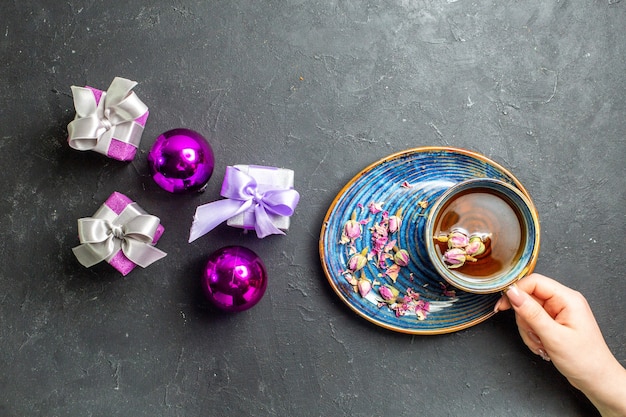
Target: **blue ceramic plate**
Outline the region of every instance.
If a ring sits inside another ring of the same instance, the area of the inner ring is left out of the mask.
[[[427,215],[431,206],[443,192],[456,183],[473,178],[493,178],[512,184],[530,199],[529,195],[518,180],[502,166],[479,154],[462,149],[437,147],[424,147],[393,154],[367,167],[352,179],[335,198],[325,217],[321,232],[319,247],[323,269],[334,291],[357,314],[381,327],[400,332],[414,334],[437,334],[454,332],[478,324],[493,315],[493,308],[501,294],[472,294],[450,287],[436,272],[429,260],[423,239]],[[400,227],[396,230],[390,217],[398,214],[401,219]],[[362,288],[366,289],[368,282],[373,288],[363,297],[359,291],[359,279]],[[392,259],[396,253],[400,266]]]

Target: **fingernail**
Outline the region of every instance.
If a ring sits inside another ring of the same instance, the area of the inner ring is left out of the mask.
[[[549,356],[545,350],[540,348],[537,351],[537,353],[542,359],[546,361],[550,361],[551,360]]]
[[[518,307],[522,305],[524,301],[523,295],[521,294],[516,285],[512,285],[507,289],[506,294],[509,300],[513,306]]]
[[[542,343],[539,337],[532,331],[528,331],[527,334],[529,337],[534,343],[538,345],[542,345]]]
[[[494,307],[494,313],[498,313],[500,311],[499,308],[502,302],[502,298],[500,298],[497,302]]]

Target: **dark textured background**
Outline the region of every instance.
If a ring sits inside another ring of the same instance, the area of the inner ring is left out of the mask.
[[[411,337],[379,328],[353,314],[332,292],[320,267],[317,243],[322,219],[334,196],[360,169],[395,151],[427,145],[464,147],[485,154],[512,171],[531,193],[542,219],[542,249],[537,269],[586,294],[614,354],[626,364],[624,247],[626,199],[626,103],[626,3],[618,0],[487,2],[463,0],[327,1],[94,1],[39,1],[4,1],[0,7],[0,163],[4,172],[0,177],[0,416],[486,416],[591,415],[595,412],[583,396],[568,385],[552,365],[536,358],[521,342],[509,311],[476,326],[450,335]],[[225,165],[254,164],[293,168],[302,198],[288,235],[263,239],[223,226],[192,244],[186,242],[195,206],[218,198]],[[125,193],[163,221],[167,231],[158,244],[169,256],[144,270],[139,268],[124,278],[105,263],[85,270],[70,251],[77,243],[76,218],[91,215],[113,190]],[[150,108],[150,117],[135,162],[123,163],[68,148],[66,125],[74,116],[70,86],[88,84],[105,90],[116,75],[139,81],[135,91]],[[270,280],[267,294],[255,308],[236,315],[217,314],[201,297],[198,280],[207,254],[226,244],[240,244],[255,250],[268,265]],[[146,154],[158,134],[174,127],[189,127],[207,135],[216,153],[216,170],[205,194],[176,196],[159,189],[147,173]]]

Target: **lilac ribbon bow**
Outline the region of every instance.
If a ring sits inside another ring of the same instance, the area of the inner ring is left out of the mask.
[[[220,194],[227,199],[199,206],[196,210],[190,232],[189,242],[193,241],[207,233],[223,222],[253,207],[255,218],[255,230],[259,238],[263,238],[271,234],[285,234],[273,224],[269,214],[288,216],[292,215],[299,201],[299,193],[293,189],[282,190],[272,189],[265,186],[259,186],[253,177],[233,167],[228,165]]]

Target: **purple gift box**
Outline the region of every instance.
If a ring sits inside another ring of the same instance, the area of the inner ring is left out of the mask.
[[[78,150],[91,150],[121,161],[129,161],[133,159],[137,151],[149,113],[147,106],[131,90],[137,83],[120,77],[116,77],[106,92],[89,86],[81,87],[72,86],[76,113],[76,117],[68,126],[68,142],[71,147]]]
[[[107,262],[125,276],[129,273],[141,262],[144,267],[165,256],[165,253],[154,247],[163,234],[165,230],[157,217],[148,214],[136,203],[124,194],[114,191],[110,196],[91,218],[79,219],[79,235],[81,239],[81,245],[72,249],[82,265],[89,267],[103,260]],[[123,240],[134,240],[134,254],[140,252],[137,262],[128,258],[123,249],[124,245]],[[108,253],[103,252],[104,241],[99,241],[105,237],[114,243],[109,243]],[[135,239],[138,234],[143,238],[143,243]],[[100,237],[95,239],[91,236],[100,233]],[[107,232],[102,230],[105,226],[111,229]],[[126,236],[119,235],[126,233]]]
[[[300,195],[293,187],[294,181],[294,172],[288,169],[251,165],[236,165],[227,167],[221,191],[221,195],[224,199],[202,205],[197,207],[190,231],[189,243],[209,232],[224,221],[230,226],[256,231],[257,237],[262,238],[273,234],[284,235],[290,224],[290,217],[293,213],[299,201]]]

